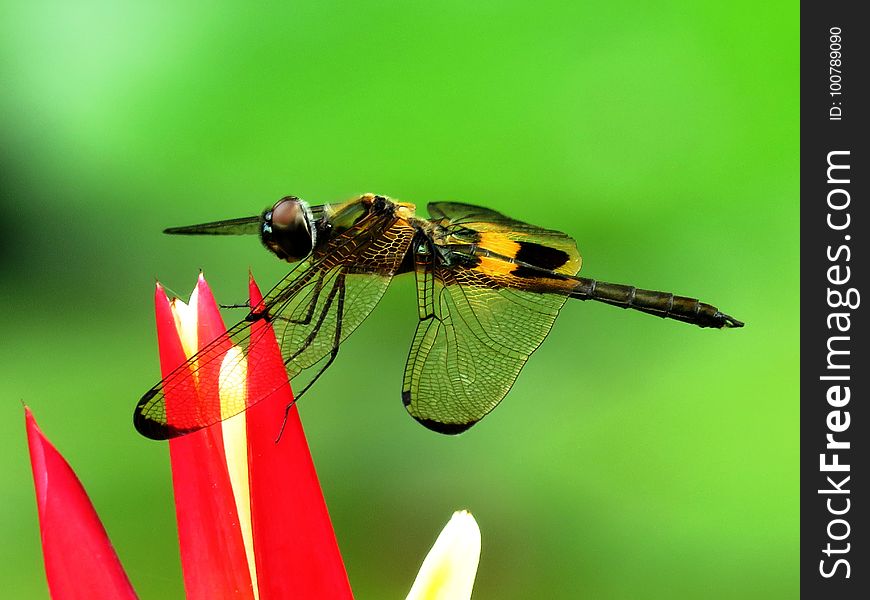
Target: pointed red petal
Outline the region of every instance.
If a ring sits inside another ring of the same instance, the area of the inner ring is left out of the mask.
[[[225,461],[220,426],[215,426],[169,441],[181,559],[187,599],[210,599],[219,597],[254,598],[238,517]],[[155,300],[161,367],[164,377],[186,359],[169,303],[159,285]],[[218,311],[207,285],[200,280],[198,306],[200,316]],[[212,314],[199,329],[199,347],[211,340],[202,338],[204,332],[215,329]],[[170,424],[174,398],[168,393],[166,398],[167,414]],[[221,323],[218,333],[224,331]]]
[[[26,429],[36,492],[43,552],[48,584],[52,598],[56,600],[77,599],[111,599],[137,598],[134,591],[103,527],[84,489],[69,465],[39,429],[29,409],[25,408]]]
[[[257,379],[271,378],[287,383],[281,389],[247,410],[247,421],[252,521],[258,584],[261,598],[352,598],[352,593],[296,407],[290,409],[280,442],[275,441],[284,418],[285,408],[293,399],[279,347],[270,325],[264,321],[258,321],[252,327],[266,330],[263,335],[252,335],[249,360],[258,370]],[[249,281],[250,305],[257,306],[263,298],[252,276]]]
[[[197,282],[197,291],[198,295],[197,310],[197,318],[199,347],[201,348],[224,333],[226,329],[220,311],[219,307],[202,273],[200,273]]]

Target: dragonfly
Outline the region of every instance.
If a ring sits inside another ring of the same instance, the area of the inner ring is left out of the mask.
[[[235,400],[198,392],[198,372],[225,359],[229,345],[239,348],[234,360],[246,361],[264,321],[273,327],[289,379],[311,368],[312,378],[294,397],[296,402],[336,359],[340,346],[373,311],[395,276],[413,273],[416,283],[418,321],[404,370],[401,398],[408,413],[425,427],[443,434],[463,433],[494,409],[508,393],[528,359],[544,341],[567,299],[590,300],[707,328],[739,328],[744,323],[694,298],[580,277],[581,257],[574,240],[564,233],[516,220],[488,208],[453,202],[428,203],[429,218],[416,216],[416,205],[369,193],[337,205],[311,205],[294,196],[284,197],[259,215],[168,229],[164,233],[190,235],[257,235],[270,253],[292,265],[287,274],[237,323],[150,389],[135,406],[134,425],[141,434],[152,439],[168,439],[204,428],[241,412],[277,391],[275,381],[249,381],[247,394]],[[167,395],[174,397],[171,415],[167,415]]]

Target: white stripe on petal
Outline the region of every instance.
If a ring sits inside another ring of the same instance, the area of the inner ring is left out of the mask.
[[[175,321],[176,329],[179,335],[185,355],[189,358],[196,353],[198,346],[198,329],[197,325],[198,317],[197,309],[198,299],[198,289],[196,286],[190,296],[189,304],[186,304],[178,298],[172,298],[170,301],[170,309]]]
[[[224,420],[221,424],[227,468],[233,492],[255,598],[259,598],[257,582],[250,505],[250,495],[245,413],[243,412]],[[223,360],[219,377],[219,391],[222,408],[222,416],[226,416],[225,406],[244,406],[247,392],[247,361],[238,347],[233,346],[227,352]]]

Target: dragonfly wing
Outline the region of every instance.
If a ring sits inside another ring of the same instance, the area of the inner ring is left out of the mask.
[[[420,318],[406,366],[403,390],[403,401],[409,413],[426,427],[442,433],[455,434],[468,429],[498,405],[508,392],[531,354],[537,349],[549,332],[566,299],[564,295],[538,292],[505,286],[472,263],[447,265],[441,264],[433,251],[426,257],[417,256],[416,265]]]
[[[257,368],[264,361],[272,361],[268,350],[273,327],[284,366],[291,377],[335,354],[339,344],[351,334],[368,315],[382,296],[402,261],[414,232],[406,223],[363,220],[332,240],[318,257],[297,267],[272,289],[246,319],[232,327],[167,376],[141,399],[134,414],[134,424],[142,434],[155,439],[164,439],[188,433],[238,414],[286,385],[269,369]],[[247,380],[247,394],[235,397],[222,393],[220,382],[229,379]],[[272,328],[264,326],[268,319]]]
[[[167,439],[195,431],[241,412],[251,405],[281,388],[286,382],[274,377],[256,376],[265,372],[261,364],[270,354],[275,357],[274,338],[265,318],[253,318],[253,312],[249,318],[238,323],[199,350],[196,354],[168,374],[141,398],[134,411],[134,425],[141,434],[152,439]],[[301,295],[320,268],[300,264],[283,279],[280,285],[288,289],[296,287]],[[246,394],[221,393],[221,380],[246,379],[249,372],[251,376],[248,382]]]
[[[304,370],[315,365],[332,352],[335,340],[342,342],[363,322],[380,300],[391,282],[392,274],[352,273],[345,267],[339,266],[318,275],[318,280],[308,287],[303,301],[288,303],[288,308],[281,311],[273,321],[273,326],[281,348],[288,374],[292,378]]]
[[[294,298],[281,307],[275,325],[288,373],[292,377],[303,370],[312,366],[333,352],[334,340],[343,341],[361,324],[380,300],[405,257],[414,235],[414,229],[401,219],[380,230],[380,234],[356,244],[347,244],[330,252],[326,260],[327,269],[312,280],[304,300],[298,302]]]
[[[443,220],[455,224],[460,224],[472,222],[487,222],[492,223],[513,222],[513,220],[498,212],[487,208],[468,204],[453,202],[433,202],[427,204],[427,210],[433,220]]]
[[[262,226],[262,218],[259,216],[246,217],[180,227],[165,228],[164,233],[171,234],[196,235],[255,235],[260,233]]]
[[[470,228],[476,231],[486,231],[539,232],[545,234],[555,234],[559,237],[569,237],[561,232],[546,229],[538,226],[514,219],[496,211],[480,206],[454,202],[436,202],[427,204],[427,209],[432,219],[439,220],[450,229]]]
[[[505,255],[536,266],[568,275],[575,275],[581,268],[581,258],[574,239],[562,232],[548,229],[513,219],[490,209],[459,203],[429,203],[428,208],[430,214],[441,221],[445,233],[434,242],[449,245],[463,241],[474,243],[495,253]]]

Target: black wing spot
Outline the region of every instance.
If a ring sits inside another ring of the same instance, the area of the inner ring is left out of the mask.
[[[570,257],[565,251],[540,244],[532,242],[518,241],[519,249],[516,255],[515,260],[536,266],[537,267],[549,270],[554,270],[564,265],[569,261]]]
[[[537,267],[537,269],[520,265],[512,271],[512,275],[521,278],[532,279],[541,277],[542,273],[539,269],[543,269],[547,271],[553,271],[567,263],[570,257],[567,253],[561,250],[532,242],[523,242],[518,242],[519,248],[515,258],[516,262],[522,262]]]
[[[137,413],[134,416],[134,427],[140,434],[147,438],[154,440],[166,440],[196,431],[195,427],[188,429],[175,427],[150,418]]]
[[[479,421],[473,421],[469,423],[445,423],[429,419],[414,417],[417,421],[430,430],[447,435],[456,435],[464,432]]]

